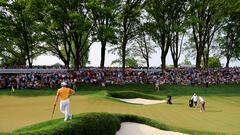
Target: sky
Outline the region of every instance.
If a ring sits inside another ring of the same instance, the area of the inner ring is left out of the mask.
[[[100,44],[96,43],[95,43],[91,46],[90,51],[89,58],[90,64],[86,65],[89,66],[99,67],[101,58],[101,54],[100,52],[101,48]],[[38,57],[33,61],[33,65],[52,65],[56,63],[64,64],[63,63],[60,59],[57,58],[57,57],[46,54],[47,55],[42,55]],[[157,48],[156,49],[157,52],[151,55],[150,64],[150,66],[155,67],[159,67],[161,63],[160,58],[160,50],[161,49]],[[107,67],[111,66],[111,62],[119,57],[116,55],[111,54],[106,51],[105,67]],[[169,65],[173,64],[172,59],[169,52],[168,56],[167,57],[167,65]],[[240,62],[238,61],[234,62],[230,62],[230,66],[240,66]],[[220,60],[222,65],[225,66],[225,64],[226,60],[224,58]],[[179,62],[180,63],[183,61],[185,56],[183,55],[181,55]],[[195,64],[195,60],[191,60],[191,61],[193,65]],[[121,67],[121,65],[113,65],[116,66]]]

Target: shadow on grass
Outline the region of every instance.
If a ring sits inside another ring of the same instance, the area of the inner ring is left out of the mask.
[[[184,103],[174,103],[174,102],[171,104],[176,105],[184,105]],[[186,103],[186,105],[187,105],[187,104]]]
[[[214,112],[224,112],[221,110],[207,110],[204,112],[211,112],[209,113]]]

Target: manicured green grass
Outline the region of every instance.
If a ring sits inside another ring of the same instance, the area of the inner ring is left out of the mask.
[[[87,95],[96,93],[102,90],[114,92],[123,91],[132,91],[143,92],[149,94],[164,96],[170,95],[175,96],[191,96],[194,92],[198,94],[199,95],[203,95],[207,96],[208,95],[229,96],[236,95],[240,95],[240,84],[228,85],[211,85],[207,88],[203,86],[194,86],[174,85],[162,85],[160,86],[160,90],[161,91],[157,92],[154,90],[154,86],[149,84],[138,84],[118,85],[109,85],[106,87],[98,87],[98,85],[86,84],[82,84],[77,86],[77,95]],[[59,87],[55,87],[53,88],[33,89],[15,89],[14,93],[11,92],[11,89],[0,89],[0,95],[5,95],[26,96],[44,96],[55,95],[56,92]]]
[[[120,128],[120,120],[114,115],[107,113],[84,113],[86,114],[81,114],[73,117],[75,118],[66,122],[63,122],[62,119],[58,119],[44,122],[30,126],[20,129],[17,130],[12,133],[14,135],[22,134],[47,135],[97,135],[101,134],[106,135],[115,135],[115,134]]]
[[[152,126],[160,124],[160,125],[164,125],[167,127],[155,126],[156,127],[166,129],[170,129],[176,131],[180,131],[193,134],[240,134],[240,89],[240,85],[221,85],[215,86],[213,85],[208,88],[201,86],[179,86],[174,85],[172,86],[166,85],[160,86],[160,91],[158,92],[154,91],[154,86],[150,85],[134,84],[123,86],[115,86],[111,85],[106,87],[100,87],[93,85],[82,85],[78,86],[77,93],[78,97],[76,96],[72,97],[72,110],[78,113],[87,112],[108,112],[126,114],[132,114],[149,118],[157,122],[159,124],[153,124]],[[107,97],[108,92],[120,92],[135,91],[149,95],[152,95],[163,99],[167,97],[167,95],[172,95],[173,100],[173,105],[162,104],[150,105],[146,106],[127,104],[117,101]],[[51,96],[55,95],[57,87],[54,89],[28,90],[21,90],[15,89],[15,93],[12,95],[19,96],[45,96],[49,95]],[[199,112],[199,108],[192,108],[188,107],[188,101],[194,92],[204,97],[206,101],[206,112],[203,113]],[[6,90],[0,90],[0,95],[10,95],[10,89]],[[74,109],[74,102],[78,108]]]
[[[96,135],[102,134],[109,135],[115,135],[116,131],[120,129],[120,122],[133,122],[145,124],[154,127],[164,130],[183,132],[193,134],[220,134],[222,133],[217,133],[198,131],[192,130],[182,129],[167,125],[157,121],[148,118],[135,115],[123,114],[98,113],[82,113],[84,114],[76,115],[74,119],[67,122],[63,122],[62,119],[57,119],[36,124],[19,129],[11,133],[14,135],[21,134],[36,134],[34,135],[43,134],[49,134],[47,135],[56,134],[70,134],[75,135],[73,134]]]
[[[180,128],[169,125],[167,125],[158,121],[144,117],[139,116],[135,115],[123,114],[116,114],[121,121],[122,122],[134,122],[144,124],[161,129],[161,130],[172,131],[180,132],[185,133],[196,135],[204,135],[202,134],[207,135],[205,134],[210,135],[223,134],[225,133],[215,132],[201,131],[188,129]]]

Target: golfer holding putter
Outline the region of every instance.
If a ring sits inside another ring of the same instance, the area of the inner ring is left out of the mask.
[[[72,119],[72,117],[73,115],[69,113],[70,100],[69,100],[71,95],[75,94],[75,91],[72,89],[67,87],[67,83],[66,82],[62,82],[61,84],[61,88],[59,88],[56,94],[54,105],[54,110],[56,105],[57,101],[58,103],[59,96],[60,98],[60,110],[63,114],[64,113],[65,116],[64,121],[67,121],[68,119]]]

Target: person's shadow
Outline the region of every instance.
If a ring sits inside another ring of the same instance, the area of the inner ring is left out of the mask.
[[[211,110],[205,110],[205,112],[224,112],[221,110],[213,110],[209,109]]]

